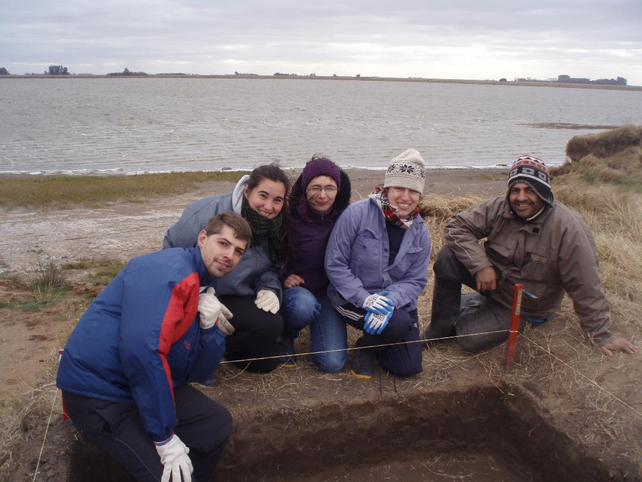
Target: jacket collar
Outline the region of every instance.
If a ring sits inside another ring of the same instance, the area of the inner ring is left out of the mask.
[[[516,215],[511,208],[509,202],[505,198],[505,208],[503,214],[503,218],[514,220],[521,223],[523,229],[533,234],[539,234],[542,224],[544,224],[555,208],[557,203],[554,201],[552,205],[546,204],[542,213],[534,219],[529,221],[525,221]]]
[[[206,269],[202,259],[200,248],[196,245],[186,249],[190,254],[192,258],[192,264],[199,276],[200,286],[210,285],[212,280],[209,275]]]
[[[307,202],[300,202],[296,207],[297,215],[303,220],[309,222],[320,222],[332,220],[337,217],[337,210],[334,205],[332,207],[330,211],[322,214],[315,211],[311,208]]]

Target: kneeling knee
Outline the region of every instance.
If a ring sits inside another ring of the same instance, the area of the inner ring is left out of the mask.
[[[486,347],[486,344],[482,344],[475,340],[476,336],[470,336],[464,337],[457,338],[458,343],[462,349],[468,352],[472,353],[476,353],[480,351]]]
[[[347,361],[347,352],[342,352],[340,353],[329,353],[323,354],[326,356],[313,356],[313,361],[317,366],[320,370],[326,373],[336,373],[340,371],[345,365]]]

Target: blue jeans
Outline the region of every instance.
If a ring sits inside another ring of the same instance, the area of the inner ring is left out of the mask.
[[[309,325],[311,333],[312,352],[323,352],[312,355],[313,362],[323,371],[329,373],[335,373],[342,369],[347,361],[347,332],[345,322],[332,306],[326,294],[317,297],[304,287],[286,288],[283,293],[283,305],[280,312],[284,321],[283,337],[290,338],[296,338],[300,330]]]

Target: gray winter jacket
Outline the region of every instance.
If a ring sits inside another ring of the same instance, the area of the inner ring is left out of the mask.
[[[194,202],[185,209],[179,221],[170,227],[166,232],[163,243],[163,248],[181,247],[186,248],[193,246],[197,243],[198,233],[204,228],[211,217],[223,212],[234,212],[240,215],[244,189],[249,176],[245,175],[237,184],[232,193],[207,197]],[[244,254],[236,268],[218,281],[216,293],[222,295],[255,296],[259,290],[268,289],[274,292],[281,298],[281,285],[278,278],[278,270],[270,262],[266,240],[257,246],[251,246]]]

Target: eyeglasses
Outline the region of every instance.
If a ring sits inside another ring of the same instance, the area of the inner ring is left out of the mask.
[[[308,186],[307,191],[313,194],[320,194],[322,190],[323,191],[330,195],[334,194],[338,191],[337,187],[329,185],[330,186],[322,186],[314,185],[309,187]]]

